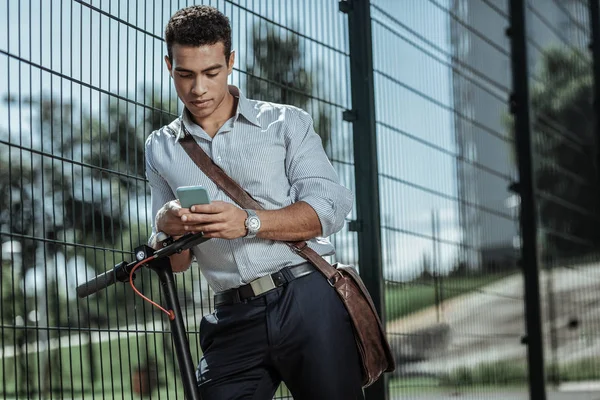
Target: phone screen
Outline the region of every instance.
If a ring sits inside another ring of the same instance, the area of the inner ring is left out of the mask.
[[[183,187],[178,187],[176,191],[179,200],[182,207],[187,208],[191,207],[192,205],[205,204],[210,204],[210,199],[207,190],[202,186],[185,186]]]

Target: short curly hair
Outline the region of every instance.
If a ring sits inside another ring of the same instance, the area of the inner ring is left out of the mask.
[[[174,44],[178,44],[188,46],[195,46],[212,45],[222,42],[224,46],[224,54],[228,63],[231,52],[231,26],[228,18],[214,7],[203,5],[196,5],[181,9],[172,16],[166,26],[165,31],[165,39],[167,46],[168,59],[172,60],[172,48]]]

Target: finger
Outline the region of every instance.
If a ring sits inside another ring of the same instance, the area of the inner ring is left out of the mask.
[[[173,200],[168,203],[168,207],[167,208],[172,211],[174,211],[182,208],[181,205],[178,200]]]
[[[192,205],[190,208],[190,212],[195,213],[208,214],[212,214],[222,212],[219,210],[215,209],[214,205],[210,204],[201,204],[197,205]]]
[[[183,208],[179,207],[181,208],[173,209],[172,213],[175,217],[180,218],[184,215],[189,214],[191,214],[190,210],[187,208]]]
[[[180,220],[187,225],[210,224],[224,221],[224,216],[221,214],[205,214],[193,213],[183,214]]]
[[[200,224],[191,224],[189,223],[181,227],[187,232],[201,232],[204,225]]]
[[[167,215],[174,217],[180,218],[183,215],[190,212],[188,208],[182,208],[179,204],[178,202],[172,201],[169,206],[167,211]]]
[[[224,212],[228,207],[232,207],[233,205],[229,203],[221,201],[214,201],[213,203],[207,204],[193,205],[190,210],[195,213],[214,214]]]
[[[183,225],[177,224],[179,225],[167,225],[163,228],[163,232],[164,232],[171,236],[177,235],[181,235],[185,233],[187,233]]]
[[[212,237],[221,237],[221,234],[225,228],[225,224],[210,224],[206,225],[201,225],[185,226],[186,232],[202,232],[206,235],[207,234],[212,234],[211,238]]]

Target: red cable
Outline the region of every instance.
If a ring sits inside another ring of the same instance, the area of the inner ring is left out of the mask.
[[[141,265],[155,258],[152,256],[142,260],[135,265],[132,269],[130,273],[130,279],[129,281],[131,286],[135,293],[167,314],[170,320],[175,320],[175,315],[173,310],[167,310],[158,304],[142,294],[134,285],[134,280],[133,275],[136,269],[138,269]]]

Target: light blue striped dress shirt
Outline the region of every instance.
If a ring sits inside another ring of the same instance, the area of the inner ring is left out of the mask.
[[[321,139],[314,131],[312,118],[304,111],[296,107],[246,99],[238,88],[230,86],[229,91],[239,99],[236,114],[224,124],[213,138],[192,121],[186,109],[182,116],[169,125],[153,132],[146,141],[146,174],[151,188],[152,216],[166,203],[176,198],[175,191],[178,186],[201,185],[208,190],[211,200],[234,202],[199,170],[178,142],[185,134],[182,124],[208,156],[267,210],[280,209],[298,201],[304,201],[313,207],[321,222],[323,236],[309,241],[309,246],[322,255],[333,255],[334,249],[327,237],[341,229],[353,203],[352,192],[339,184],[338,177],[323,149]],[[217,292],[242,285],[256,278],[305,261],[283,243],[259,238],[241,238],[233,240],[212,239],[191,249],[210,287]],[[157,234],[153,217],[152,233]]]

